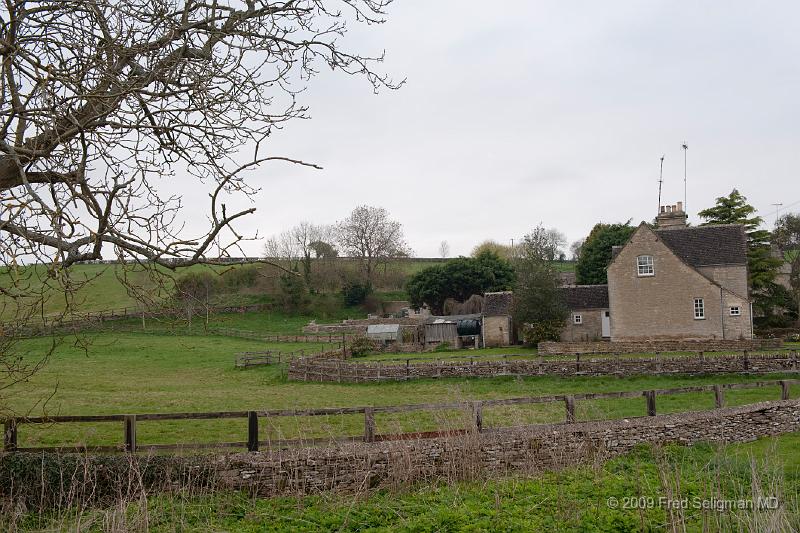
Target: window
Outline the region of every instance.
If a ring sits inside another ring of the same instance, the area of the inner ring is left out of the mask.
[[[696,320],[705,319],[704,310],[704,300],[701,298],[694,298],[694,317]]]
[[[741,308],[738,306],[733,306],[731,307],[730,308],[730,316],[740,316],[741,314]]]
[[[582,315],[580,314],[574,314],[573,317],[573,323],[577,325],[581,325],[582,323]]]
[[[645,276],[654,276],[654,264],[652,256],[637,256],[637,266],[638,276],[642,277]]]

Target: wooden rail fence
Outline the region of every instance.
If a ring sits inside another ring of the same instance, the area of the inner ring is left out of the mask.
[[[235,361],[235,368],[246,368],[254,366],[271,365],[277,364],[288,361],[294,358],[305,356],[305,349],[285,352],[279,351],[242,352],[237,354]]]
[[[718,384],[654,390],[592,393],[453,402],[449,403],[329,408],[301,410],[279,410],[185,413],[135,414],[81,416],[15,417],[4,420],[4,452],[33,451],[59,452],[70,451],[124,452],[133,453],[143,450],[171,450],[213,448],[245,448],[249,451],[258,451],[263,445],[268,448],[322,444],[336,442],[370,442],[429,438],[475,431],[485,431],[483,423],[483,409],[490,407],[531,404],[563,403],[565,407],[565,424],[576,423],[576,402],[607,399],[645,398],[647,416],[657,416],[657,397],[689,393],[713,392],[716,408],[725,407],[725,390],[762,388],[780,386],[780,400],[790,400],[790,386],[800,380],[776,380],[770,381]],[[137,423],[141,421],[212,420],[218,419],[247,419],[247,440],[236,442],[169,444],[140,444],[137,440]],[[20,426],[27,424],[87,423],[88,422],[122,422],[123,442],[117,446],[18,447]],[[265,418],[347,415],[362,414],[364,418],[364,433],[356,436],[302,439],[260,440],[259,421]],[[394,434],[378,434],[375,422],[375,414],[438,410],[466,410],[474,423],[465,429]]]

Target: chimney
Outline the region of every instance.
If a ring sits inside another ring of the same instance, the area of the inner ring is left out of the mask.
[[[677,202],[677,205],[672,205],[660,206],[660,212],[656,218],[656,224],[659,229],[678,229],[686,227],[687,216],[683,209],[683,202]]]

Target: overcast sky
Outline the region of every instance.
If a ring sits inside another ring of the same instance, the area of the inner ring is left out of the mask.
[[[489,238],[502,242],[517,239],[539,223],[562,230],[571,242],[586,235],[595,223],[653,219],[657,208],[659,158],[665,154],[663,204],[683,200],[683,140],[688,142],[688,209],[691,221],[717,197],[737,187],[772,225],[777,201],[800,212],[800,147],[799,113],[800,3],[784,1],[764,3],[736,1],[511,1],[491,3],[468,0],[397,0],[390,8],[387,24],[354,31],[345,43],[362,53],[386,53],[385,69],[397,79],[408,78],[404,88],[374,95],[365,80],[327,73],[316,78],[301,100],[311,108],[312,120],[293,124],[273,138],[272,152],[316,162],[325,168],[321,171],[283,165],[266,167],[253,175],[263,190],[254,202],[259,212],[240,228],[270,236],[304,220],[329,224],[341,219],[358,203],[385,207],[403,226],[416,256],[437,256],[440,240],[448,241],[453,255],[467,255],[475,244]],[[247,252],[258,253],[261,245],[252,244]]]

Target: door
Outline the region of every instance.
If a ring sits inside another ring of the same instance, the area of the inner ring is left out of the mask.
[[[606,338],[610,338],[610,311],[603,311],[601,317],[601,327],[602,337]]]

